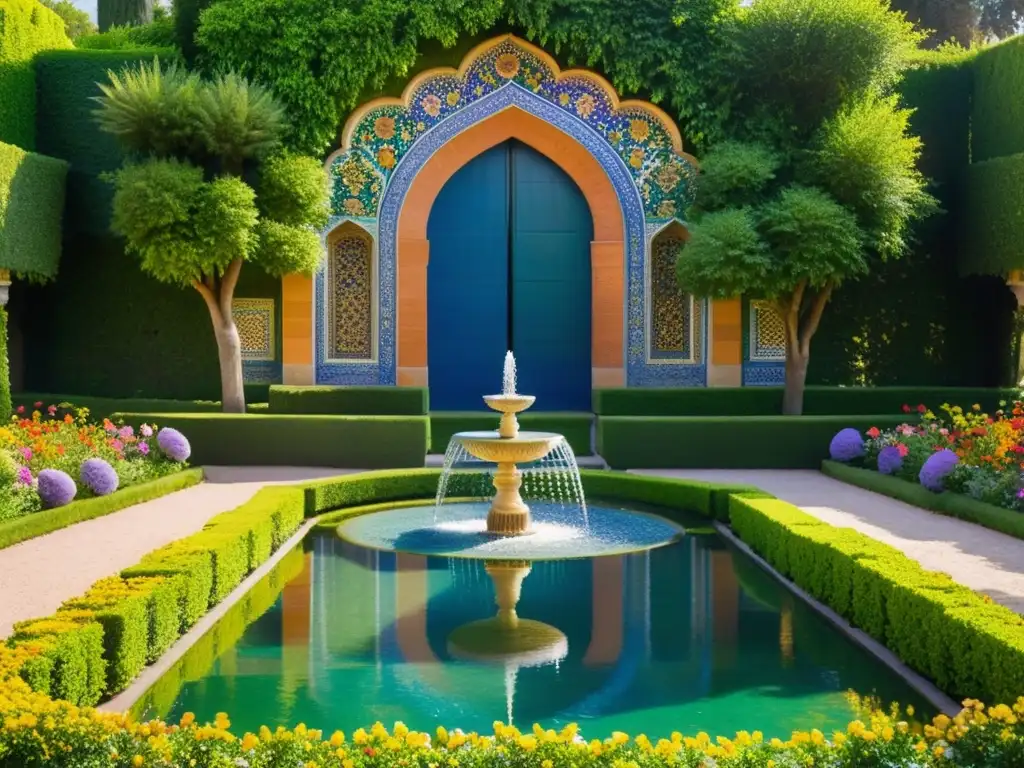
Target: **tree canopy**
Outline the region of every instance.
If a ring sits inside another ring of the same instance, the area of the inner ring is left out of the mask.
[[[947,42],[954,42],[966,47],[989,38],[1001,39],[1021,32],[1024,24],[1024,0],[892,0],[892,9],[905,12],[907,18],[929,33],[925,46],[934,47]]]

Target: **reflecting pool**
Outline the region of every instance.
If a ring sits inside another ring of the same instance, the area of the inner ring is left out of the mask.
[[[437,725],[489,732],[495,719],[527,727],[537,721],[551,728],[577,721],[587,737],[604,737],[614,730],[663,738],[672,732],[724,734],[760,728],[768,736],[787,736],[794,729],[842,729],[855,714],[845,694],[849,690],[915,706],[922,715],[932,709],[900,679],[839,633],[716,535],[691,531],[673,544],[641,553],[583,559],[522,563],[516,575],[480,560],[393,553],[363,548],[330,534],[314,534],[173,669],[137,706],[136,711],[176,719],[189,710],[205,721],[221,711],[229,712],[236,733],[268,725],[304,723],[328,731],[401,720],[413,729],[433,730]],[[496,589],[499,579],[516,581],[519,598],[514,612],[525,629],[512,644],[495,636]]]

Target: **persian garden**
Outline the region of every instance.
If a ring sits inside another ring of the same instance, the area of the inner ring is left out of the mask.
[[[670,766],[751,768],[1024,765],[1024,251],[1024,7],[1016,0],[586,0],[361,0],[98,0],[0,0],[0,618],[0,766],[267,768]]]

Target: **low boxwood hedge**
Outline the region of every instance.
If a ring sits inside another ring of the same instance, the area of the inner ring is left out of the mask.
[[[731,524],[736,533],[778,571],[895,652],[906,663],[952,694],[993,700],[1012,699],[1024,688],[1024,617],[959,584],[946,575],[927,571],[897,550],[850,529],[836,528],[778,499],[752,499],[733,496],[730,503]]]
[[[882,429],[895,427],[904,420],[899,414],[874,416],[753,416],[742,418],[724,416],[676,417],[599,416],[597,438],[599,453],[613,469],[648,468],[775,468],[784,469],[817,468],[826,456],[830,440],[841,428],[852,427],[862,432],[873,426]]]
[[[429,416],[346,416],[130,413],[125,412],[113,416],[135,426],[156,422],[162,427],[174,427],[187,435],[192,447],[191,463],[198,465],[238,465],[317,466],[370,469],[389,467],[422,467],[429,445]]]
[[[305,386],[271,385],[269,392],[269,411],[276,414],[335,415],[426,415],[429,411],[428,389],[424,387],[370,386]]]
[[[113,417],[115,413],[126,412],[195,413],[220,413],[223,407],[219,401],[205,400],[180,400],[149,398],[120,398],[96,396],[22,392],[11,395],[15,407],[24,407],[26,411],[31,411],[39,401],[45,406],[67,403],[79,408],[88,408],[91,416],[97,420]],[[269,384],[246,384],[245,389],[247,410],[253,412],[266,412]]]
[[[588,456],[593,454],[592,441],[593,414],[586,412],[537,412],[527,411],[517,416],[521,430],[555,432],[565,436],[577,456]],[[456,431],[497,430],[500,415],[492,411],[482,412],[434,412],[430,414],[431,426],[431,453],[443,454],[446,450],[451,437]]]
[[[1017,538],[1024,539],[1024,514],[977,500],[965,495],[947,492],[935,493],[914,482],[883,474],[876,471],[852,466],[829,460],[822,462],[822,473],[841,481],[905,502],[914,506],[961,519],[998,531]]]
[[[782,387],[692,388],[651,388],[630,387],[593,390],[592,408],[600,416],[767,416],[781,414]],[[808,386],[805,391],[804,410],[805,415],[826,415],[847,414],[862,415],[899,413],[904,404],[912,406],[922,403],[934,408],[946,402],[967,407],[978,402],[985,411],[995,410],[1001,400],[1012,400],[1020,395],[1017,389],[960,388],[956,387],[848,387]]]
[[[0,523],[0,549],[61,529],[76,523],[110,514],[136,504],[151,500],[199,484],[203,478],[203,469],[195,468],[124,488],[106,496],[79,500],[64,506],[45,510]]]

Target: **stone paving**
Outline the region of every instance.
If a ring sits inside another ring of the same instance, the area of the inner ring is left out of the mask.
[[[758,487],[835,526],[852,528],[897,548],[930,570],[947,573],[957,581],[1020,613],[1024,613],[1024,541],[959,519],[939,515],[839,481],[812,470],[635,470],[636,473],[716,482],[743,483]]]
[[[95,581],[135,564],[147,553],[199,530],[214,516],[242,505],[265,485],[300,481],[339,475],[353,470],[315,468],[263,467],[234,468],[207,467],[205,483],[98,518],[80,523],[0,550],[0,638],[7,637],[17,621],[51,614],[66,600],[84,593]]]

